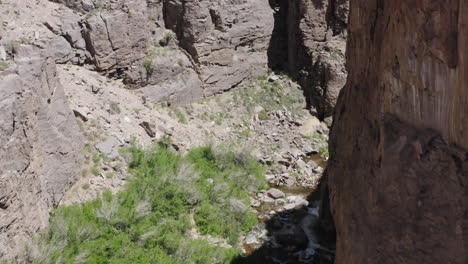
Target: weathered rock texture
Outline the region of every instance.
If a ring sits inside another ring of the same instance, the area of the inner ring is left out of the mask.
[[[233,0],[221,1],[203,0],[199,1],[183,0],[164,0],[164,17],[167,27],[176,33],[181,45],[192,57],[199,67],[201,78],[205,84],[205,93],[208,95],[235,87],[244,80],[266,73],[267,51],[274,23],[273,16],[273,10],[269,7],[268,0]]]
[[[468,98],[468,2],[464,0],[431,1],[423,0],[407,1],[351,0],[347,63],[349,78],[338,103],[331,138],[331,158],[328,169],[332,210],[337,230],[337,263],[468,263],[468,134],[464,132],[467,128]]]
[[[269,52],[270,56],[270,67],[287,69],[303,88],[309,107],[314,109],[322,120],[331,116],[340,90],[346,82],[346,71],[344,65],[344,58],[346,43],[346,27],[348,18],[349,4],[348,0],[313,0],[276,0],[272,2],[272,7],[276,10],[275,17],[275,28]]]
[[[52,0],[82,12],[82,17],[74,23],[81,27],[81,34],[72,34],[51,28],[67,39],[73,48],[79,49],[85,46],[84,61],[95,65],[96,69],[112,76],[125,76],[126,83],[133,88],[145,87],[143,94],[154,101],[169,100],[176,103],[191,101],[226,90],[232,89],[245,80],[254,78],[266,73],[267,51],[273,27],[273,10],[269,7],[268,0],[191,1],[183,0],[126,0],[110,1]],[[175,32],[175,41],[170,33],[167,29]],[[65,45],[62,41],[56,45]],[[78,46],[73,43],[86,44]]]
[[[49,214],[53,206],[58,204],[64,193],[79,174],[82,163],[82,138],[77,124],[71,111],[68,107],[64,92],[56,76],[55,66],[53,58],[46,57],[43,51],[31,46],[22,45],[18,48],[14,64],[11,60],[8,69],[0,72],[0,206],[0,258],[13,256],[24,249],[24,243],[32,233],[47,226]]]

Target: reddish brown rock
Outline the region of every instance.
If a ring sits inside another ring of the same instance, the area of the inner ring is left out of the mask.
[[[347,64],[349,78],[338,102],[331,137],[331,157],[328,170],[331,204],[337,231],[337,263],[355,264],[362,263],[468,263],[468,133],[463,132],[468,128],[468,2],[464,0],[419,0],[409,1],[351,0]]]

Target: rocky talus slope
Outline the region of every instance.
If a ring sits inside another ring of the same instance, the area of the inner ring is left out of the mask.
[[[331,135],[331,159],[328,167],[332,209],[337,229],[337,263],[468,263],[468,187],[468,138],[465,132],[468,94],[468,2],[464,0],[434,1],[378,1],[351,0],[347,62],[349,78],[338,103]]]

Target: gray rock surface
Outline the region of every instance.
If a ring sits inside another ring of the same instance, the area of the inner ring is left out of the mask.
[[[273,12],[267,0],[253,0],[241,1],[237,0],[219,1],[204,0],[198,1],[176,0],[164,0],[165,25],[176,33],[181,45],[192,57],[199,67],[201,78],[205,84],[205,93],[208,95],[233,88],[246,79],[258,76],[264,73],[267,60],[267,52],[274,24]]]
[[[0,72],[0,146],[0,214],[0,258],[14,255],[18,253],[31,234],[47,226],[50,211],[61,199],[67,189],[80,173],[83,158],[81,153],[83,145],[83,140],[73,115],[67,104],[63,89],[56,76],[55,65],[53,59],[44,55],[44,51],[32,46],[21,45],[18,49],[15,60],[6,72]]]
[[[284,191],[283,193],[281,190],[274,188],[269,188],[271,189],[267,190],[267,195],[271,197],[272,198],[277,199],[285,197]]]
[[[305,0],[277,0],[272,2],[275,9],[275,29],[273,34],[270,52],[270,67],[287,69],[303,88],[310,108],[316,111],[321,120],[332,115],[334,106],[337,100],[339,92],[346,82],[345,58],[346,38],[346,30],[349,8],[348,0],[315,1]]]
[[[96,149],[102,153],[102,154],[111,159],[116,159],[119,155],[119,149],[120,143],[118,139],[112,136],[108,136],[103,142],[96,145]]]

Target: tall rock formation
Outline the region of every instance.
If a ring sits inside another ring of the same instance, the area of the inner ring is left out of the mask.
[[[79,128],[71,111],[68,107],[67,100],[56,75],[54,60],[45,51],[30,45],[22,45],[17,47],[14,61],[10,60],[8,66],[0,71],[0,228],[0,259],[16,255],[24,249],[24,244],[32,234],[48,225],[48,219],[53,206],[57,205],[64,193],[80,173],[83,160],[82,154],[83,140]]]
[[[75,24],[79,26],[81,34],[71,34],[62,30],[63,26],[49,27],[55,32],[65,37],[76,50],[85,55],[85,59],[79,61],[93,64],[97,70],[112,76],[124,76],[126,84],[132,88],[143,88],[142,93],[149,99],[155,101],[167,100],[176,103],[193,101],[217,93],[234,88],[242,82],[266,74],[267,52],[273,27],[273,12],[267,0],[192,1],[182,0],[122,0],[112,1],[50,0],[63,4],[80,12]],[[86,52],[79,51],[84,48]]]
[[[309,107],[313,109],[322,120],[332,116],[339,92],[346,82],[346,72],[344,64],[344,59],[346,44],[346,30],[349,8],[349,0],[312,1],[308,0],[270,0],[275,12],[275,27],[269,52],[270,56],[270,68],[284,68],[294,77],[303,88]]]
[[[331,157],[328,170],[331,204],[337,231],[337,264],[372,263],[445,263],[460,264],[468,262],[468,134],[464,132],[468,127],[468,2],[464,0],[417,0],[413,1],[351,0],[347,64],[349,77],[338,103],[331,135]]]
[[[273,11],[269,6],[268,0],[233,0],[221,1],[203,0],[199,1],[183,0],[164,0],[164,17],[167,27],[175,32],[182,47],[189,53],[200,69],[200,76],[205,86],[205,94],[209,95],[234,88],[243,81],[266,73],[267,53],[274,22],[273,17]]]

